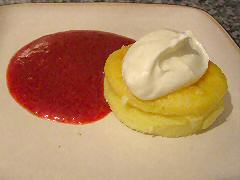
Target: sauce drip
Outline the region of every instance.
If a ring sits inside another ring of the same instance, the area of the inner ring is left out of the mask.
[[[134,40],[118,35],[110,33],[97,31],[82,31],[69,31],[52,34],[41,37],[20,49],[11,60],[7,72],[7,82],[10,93],[16,101],[29,111],[42,118],[66,123],[77,124],[83,124],[92,122],[101,119],[111,111],[104,98],[103,91],[103,84],[104,76],[103,71],[105,62],[108,56],[114,51],[118,49],[123,45],[133,44]]]

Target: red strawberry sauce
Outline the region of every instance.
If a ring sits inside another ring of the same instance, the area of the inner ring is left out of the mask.
[[[52,34],[41,37],[28,44],[19,50],[10,61],[7,72],[7,82],[10,93],[16,101],[29,111],[39,117],[56,121],[73,124],[84,124],[99,120],[109,113],[110,109],[104,98],[103,91],[103,85],[104,75],[103,71],[105,62],[108,56],[114,51],[125,45],[133,44],[134,40],[118,35],[110,33],[98,31],[86,31],[78,30],[76,31],[69,31]]]

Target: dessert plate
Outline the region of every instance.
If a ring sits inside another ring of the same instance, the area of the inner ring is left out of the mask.
[[[13,5],[0,7],[0,135],[0,180],[23,180],[30,179],[39,180],[46,179],[53,180],[66,179],[70,180],[81,179],[114,179],[119,180],[126,179],[185,179],[240,179],[240,125],[239,120],[240,110],[240,52],[237,46],[221,26],[210,16],[206,13],[197,9],[179,6],[164,5],[130,4],[120,4],[95,3],[91,4],[31,4]],[[226,97],[226,107],[223,114],[210,130],[204,133],[183,138],[172,139],[170,138],[154,137],[136,132],[124,126],[111,113],[102,120],[88,125],[68,125],[39,119],[28,112],[15,102],[9,93],[6,84],[6,70],[10,59],[19,48],[40,36],[56,32],[77,29],[88,29],[112,32],[136,39],[149,32],[160,29],[158,28],[169,28],[181,31],[191,30],[208,51],[212,61],[218,64],[226,74],[229,86],[229,92]]]

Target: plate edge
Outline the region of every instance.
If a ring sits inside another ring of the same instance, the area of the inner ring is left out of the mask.
[[[231,36],[221,24],[211,15],[207,12],[202,9],[195,7],[188,6],[184,5],[170,4],[160,3],[162,4],[152,3],[154,4],[146,3],[130,3],[120,2],[116,3],[108,2],[96,2],[90,3],[92,2],[74,3],[75,2],[71,3],[72,2],[68,3],[29,3],[9,4],[1,6],[0,7],[0,12],[1,10],[1,9],[5,9],[14,7],[25,6],[49,6],[47,5],[54,6],[61,6],[72,5],[77,6],[75,5],[82,6],[117,6],[121,5],[132,6],[154,6],[169,7],[182,8],[189,9],[197,11],[205,16],[219,28],[221,29],[227,38],[228,39],[239,54],[240,56],[240,49],[236,42],[235,42]]]

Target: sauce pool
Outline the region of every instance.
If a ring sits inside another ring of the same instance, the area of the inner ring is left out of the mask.
[[[7,82],[10,93],[16,101],[29,111],[34,114],[42,118],[66,123],[77,124],[83,124],[92,122],[101,119],[111,111],[104,98],[103,91],[103,84],[104,76],[103,71],[106,59],[110,54],[124,45],[134,44],[134,40],[118,35],[110,33],[98,31],[79,31],[69,31],[52,34],[41,37],[25,46],[17,52],[11,60],[7,72]]]

